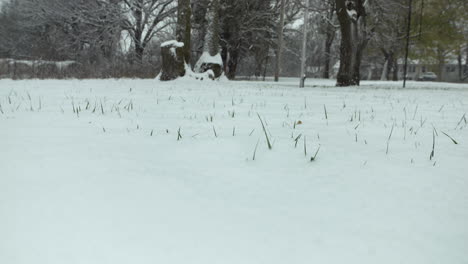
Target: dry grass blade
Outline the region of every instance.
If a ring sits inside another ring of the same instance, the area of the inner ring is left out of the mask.
[[[272,147],[269,137],[268,136],[268,135],[267,131],[263,122],[263,121],[258,113],[257,114],[257,115],[261,123],[266,139],[268,147],[271,151]]]
[[[451,139],[454,144],[458,145],[458,142],[449,135],[446,133],[442,131],[441,131],[444,135]]]
[[[300,134],[294,139],[295,143],[295,148],[297,148],[297,146],[298,142],[302,135],[303,134]]]
[[[178,133],[177,140],[178,142],[181,138],[182,140],[181,129],[179,126]]]
[[[430,160],[432,160],[433,156],[434,158],[435,152],[435,127],[433,130],[433,141],[432,150],[430,154]]]
[[[257,150],[260,140],[259,138],[258,140],[255,147],[252,160],[255,160],[256,158],[256,154]]]
[[[388,138],[387,143],[386,154],[388,154],[389,148],[389,143],[392,136],[395,124],[393,124]]]
[[[313,157],[312,155],[310,162],[311,160],[311,162],[316,160],[318,154],[320,149],[320,145],[317,150],[314,155]]]
[[[324,114],[327,121],[328,119],[328,115],[326,107],[326,105],[324,105]]]
[[[307,152],[306,141],[306,136],[304,136],[304,152],[305,156],[307,156]]]

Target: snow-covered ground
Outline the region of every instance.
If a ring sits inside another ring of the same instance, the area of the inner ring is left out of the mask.
[[[334,88],[333,81],[309,80],[305,89],[297,89],[298,80],[287,79],[279,84],[256,82],[211,82],[183,81],[163,83],[150,80],[26,81],[0,80],[0,264],[102,264],[139,263],[192,264],[357,263],[468,264],[468,116],[468,85],[410,82],[408,90],[399,89],[401,83],[383,82],[364,82],[360,88]],[[268,149],[266,138],[259,116],[263,120],[272,149]],[[435,138],[434,158],[429,159]],[[311,160],[320,146],[316,159]]]

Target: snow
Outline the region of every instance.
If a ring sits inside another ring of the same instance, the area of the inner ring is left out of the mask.
[[[185,76],[184,76],[181,78],[179,78],[186,81],[195,80],[211,80],[215,75],[213,71],[212,70],[208,70],[205,72],[200,73],[196,72],[193,72],[190,66],[186,64],[185,65]]]
[[[400,89],[401,82],[363,82],[362,87],[336,88],[331,80],[307,80],[305,89],[296,89],[299,79],[284,79],[280,82],[200,82],[190,78],[169,82],[146,80],[36,80],[22,81],[0,80],[0,263],[16,264],[109,263],[236,263],[412,263],[466,263],[468,238],[468,147],[467,121],[462,118],[468,111],[468,86],[459,84],[408,82],[408,89]],[[269,151],[257,112],[265,122],[273,147]],[[430,161],[434,127],[437,132],[435,139],[435,157]],[[309,161],[320,145],[320,150],[314,162]],[[457,141],[457,145],[441,132],[447,133]],[[258,141],[256,160],[251,160]],[[294,139],[302,133],[296,149]],[[387,141],[394,125],[387,154]],[[304,137],[308,148],[304,156]]]
[[[355,20],[357,20],[357,14],[356,10],[353,9],[349,10],[351,9],[347,9],[348,16],[352,19]]]
[[[185,64],[185,75],[175,80],[171,81],[172,82],[176,81],[177,82],[183,81],[187,82],[196,81],[211,81],[213,80],[213,76],[215,76],[214,72],[212,70],[208,70],[205,72],[200,73],[192,71],[191,67],[189,65]],[[161,81],[161,76],[162,72],[161,72],[156,76],[155,80],[159,82],[160,81],[164,83],[168,81]],[[223,75],[216,79],[214,79],[218,81],[220,80],[227,81],[227,78]]]
[[[195,72],[200,72],[201,66],[204,64],[212,64],[219,65],[223,66],[223,63],[222,58],[220,53],[218,53],[214,56],[212,56],[208,53],[210,52],[204,51],[206,52],[203,52],[196,64],[194,68],[195,70]]]
[[[164,42],[161,44],[161,47],[164,47],[171,46],[179,48],[184,47],[184,43],[183,42],[179,42],[175,40],[172,40]]]
[[[18,64],[23,64],[31,67],[34,66],[50,65],[54,65],[60,70],[68,67],[71,65],[76,64],[76,61],[71,60],[61,61],[56,61],[36,60],[25,60],[5,59],[0,59],[0,63],[7,63],[11,65]]]
[[[77,62],[69,60],[67,61],[63,61],[55,62],[55,65],[60,69],[68,68],[71,65],[75,64]]]
[[[180,48],[184,47],[184,43],[183,42],[179,42],[175,40],[171,40],[169,41],[164,42],[161,44],[161,48],[162,47],[172,46],[170,47],[170,51],[173,57],[175,57],[177,56],[176,52],[176,48]]]

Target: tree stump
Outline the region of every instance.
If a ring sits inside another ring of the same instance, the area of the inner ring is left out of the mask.
[[[162,67],[160,78],[161,81],[167,81],[174,80],[185,75],[186,69],[185,71],[184,47],[184,43],[178,42],[174,40],[166,42],[161,45]]]

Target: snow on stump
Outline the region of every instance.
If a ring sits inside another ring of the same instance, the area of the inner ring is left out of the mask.
[[[222,75],[223,71],[223,64],[221,56],[219,53],[214,56],[212,56],[207,52],[203,52],[202,56],[200,58],[196,64],[195,67],[195,72],[199,73],[212,72],[213,76],[209,77],[214,80],[218,78]]]
[[[167,81],[174,80],[185,75],[186,69],[185,71],[184,49],[183,51],[184,43],[175,40],[171,40],[173,41],[168,41],[161,44],[162,66],[161,73],[159,79],[162,81]]]

